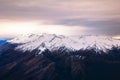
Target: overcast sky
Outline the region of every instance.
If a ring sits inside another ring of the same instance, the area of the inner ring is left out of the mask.
[[[0,36],[2,37],[7,36],[14,35],[18,33],[37,32],[46,32],[51,33],[72,35],[85,34],[93,34],[98,35],[96,34],[103,35],[120,35],[120,0],[0,0]]]

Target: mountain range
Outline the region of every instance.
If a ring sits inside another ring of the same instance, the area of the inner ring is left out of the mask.
[[[115,39],[109,36],[98,36],[88,35],[72,36],[68,36],[52,34],[48,34],[44,33],[45,34],[31,34],[21,35],[14,38],[6,41],[0,45],[0,80],[120,80],[120,40]]]

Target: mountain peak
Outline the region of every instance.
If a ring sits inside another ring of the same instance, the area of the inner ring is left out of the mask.
[[[41,50],[42,51],[46,50],[47,49],[51,51],[53,50],[60,49],[58,48],[64,47],[70,50],[79,50],[84,49],[82,50],[94,48],[95,49],[98,51],[100,50],[105,51],[108,49],[111,49],[113,47],[119,47],[120,45],[120,40],[115,39],[111,37],[105,36],[96,36],[90,35],[74,36],[66,36],[53,34],[49,34],[43,33],[45,34],[32,34],[19,36],[11,40],[8,40],[9,43],[16,44],[21,44],[17,46],[16,49],[19,49],[25,51],[31,51],[37,49]]]

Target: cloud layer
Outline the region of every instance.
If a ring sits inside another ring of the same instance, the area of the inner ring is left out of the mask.
[[[0,0],[0,20],[4,19],[15,20],[20,20],[31,21],[35,20],[45,23],[43,24],[61,25],[66,25],[71,27],[72,28],[75,26],[79,26],[79,27],[83,26],[87,28],[86,33],[101,34],[120,35],[120,4],[119,6],[120,0]],[[79,31],[78,32],[79,34]]]

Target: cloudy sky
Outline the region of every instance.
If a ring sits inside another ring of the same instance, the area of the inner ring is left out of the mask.
[[[101,35],[106,35],[119,36],[120,34],[120,4],[119,6],[120,0],[0,0],[0,37],[12,36],[17,34],[26,33],[36,32],[43,33],[53,33],[57,34],[74,35],[88,34]]]

